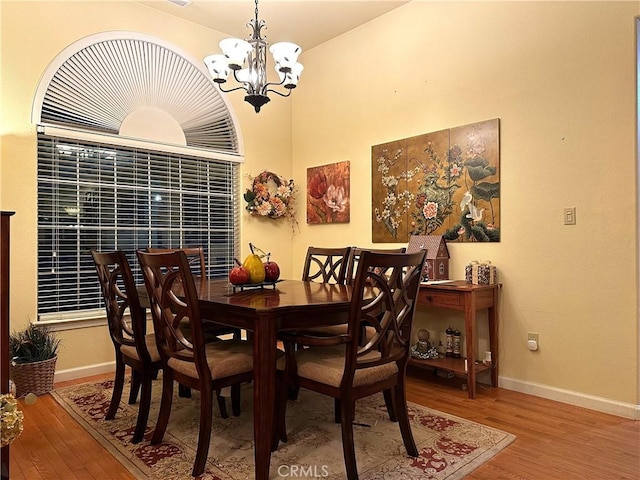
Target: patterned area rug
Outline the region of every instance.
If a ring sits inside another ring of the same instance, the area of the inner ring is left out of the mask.
[[[491,458],[515,439],[513,435],[456,417],[409,403],[412,430],[419,452],[419,458],[408,457],[403,445],[398,424],[389,421],[381,394],[358,401],[354,434],[359,472],[361,480],[460,479]],[[172,414],[163,443],[153,446],[149,442],[155,423],[161,390],[161,380],[155,380],[153,387],[152,410],[144,441],[135,445],[130,443],[137,412],[137,405],[128,405],[128,384],[123,393],[123,400],[115,420],[104,421],[111,394],[112,382],[91,383],[55,390],[52,395],[69,412],[137,478],[159,480],[189,479],[195,454],[199,416],[199,393],[194,391],[191,398],[178,398],[176,387]],[[271,455],[271,479],[316,478],[345,479],[340,426],[333,421],[333,399],[301,389],[298,400],[289,402],[287,409],[287,429],[289,441]],[[220,418],[216,405],[207,469],[201,478],[209,480],[230,480],[253,479],[252,385],[245,385],[242,392],[242,414],[238,417]]]

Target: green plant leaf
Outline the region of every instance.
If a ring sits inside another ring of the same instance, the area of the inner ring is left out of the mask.
[[[471,159],[464,162],[464,164],[467,169],[467,172],[470,178],[475,182],[477,182],[491,175],[495,175],[496,171],[496,167],[490,166],[488,161],[480,157],[475,157]]]
[[[471,192],[474,197],[475,198],[481,199],[489,201],[493,198],[499,198],[500,192],[500,182],[491,183],[493,182],[481,182],[471,187]]]
[[[50,359],[56,356],[60,341],[49,329],[32,324],[24,330],[12,333],[9,337],[9,359],[17,363],[28,363],[42,361]]]
[[[248,189],[247,189],[243,197],[244,197],[244,200],[249,203],[253,202],[256,197],[255,193],[252,190]]]

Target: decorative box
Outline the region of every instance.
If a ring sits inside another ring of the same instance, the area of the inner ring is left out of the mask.
[[[478,285],[492,285],[498,283],[498,275],[496,267],[489,261],[479,262],[477,261],[473,261],[465,267],[465,277],[467,282]]]

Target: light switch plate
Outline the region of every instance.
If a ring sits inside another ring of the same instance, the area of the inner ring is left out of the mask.
[[[576,207],[565,207],[564,210],[564,225],[575,225],[576,223]]]

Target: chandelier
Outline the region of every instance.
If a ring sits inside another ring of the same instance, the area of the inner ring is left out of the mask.
[[[272,45],[269,49],[275,63],[275,68],[280,81],[276,83],[267,81],[267,48],[268,44],[261,34],[261,29],[266,26],[264,20],[258,20],[258,0],[255,0],[255,17],[246,25],[252,29],[252,37],[246,40],[235,38],[223,39],[219,45],[223,53],[210,55],[203,59],[214,81],[222,92],[226,93],[241,89],[245,90],[247,94],[244,99],[254,107],[257,114],[262,106],[270,101],[267,93],[272,92],[284,97],[289,96],[298,83],[303,67],[297,60],[302,49],[298,45],[288,42],[279,42]],[[241,86],[225,90],[222,86],[227,80],[232,70],[234,78]],[[286,93],[274,90],[273,86],[281,86],[286,89]]]

